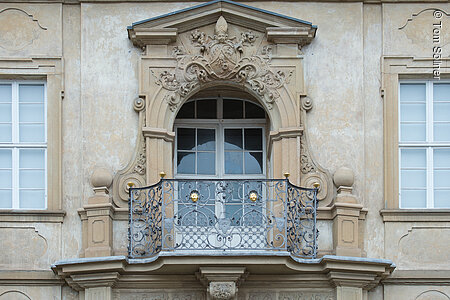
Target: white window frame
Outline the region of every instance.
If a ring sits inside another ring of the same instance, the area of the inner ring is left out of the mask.
[[[421,149],[426,150],[426,208],[431,209],[435,208],[434,203],[434,169],[433,150],[437,148],[450,148],[450,141],[444,142],[437,142],[433,141],[434,137],[434,125],[433,102],[434,102],[433,87],[434,83],[450,83],[450,80],[400,80],[398,87],[398,133],[399,139],[398,146],[399,168],[398,167],[399,185],[399,204],[400,208],[404,208],[403,201],[401,193],[402,188],[401,184],[402,180],[401,175],[402,168],[401,163],[401,149]],[[426,126],[426,138],[424,142],[402,142],[401,133],[401,123],[400,86],[406,83],[415,84],[425,84],[426,88],[426,118],[425,122]],[[424,207],[405,207],[408,209],[424,209]]]
[[[19,151],[22,149],[44,149],[44,207],[36,208],[32,208],[34,210],[46,210],[48,206],[48,187],[47,148],[47,128],[48,124],[47,119],[47,82],[42,80],[0,80],[0,84],[11,84],[12,88],[12,116],[11,120],[12,128],[12,142],[0,142],[0,149],[11,149],[12,155],[12,208],[0,208],[3,209],[11,209],[18,210],[16,209],[29,210],[30,208],[20,208],[19,189]],[[44,142],[40,143],[25,143],[19,141],[19,97],[18,93],[19,89],[19,85],[31,85],[33,84],[42,84],[44,87]]]

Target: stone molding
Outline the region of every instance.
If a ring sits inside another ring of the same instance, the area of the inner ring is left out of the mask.
[[[380,211],[380,214],[383,218],[383,222],[450,222],[450,209],[385,209]]]
[[[450,270],[396,270],[390,277],[382,280],[382,284],[387,285],[445,285],[449,285],[450,279]]]
[[[45,223],[63,223],[64,217],[66,214],[66,212],[62,210],[0,210],[0,222],[22,222]]]
[[[294,258],[288,255],[260,255],[238,256],[201,256],[179,255],[175,256],[171,253],[163,253],[151,259],[129,260],[123,256],[104,257],[58,261],[52,266],[52,270],[74,288],[80,290],[88,286],[113,286],[117,288],[137,288],[141,287],[162,289],[190,283],[195,287],[195,273],[199,274],[203,272],[203,278],[209,266],[214,265],[216,274],[222,272],[226,275],[213,278],[216,282],[239,282],[239,276],[245,274],[246,278],[240,286],[245,287],[248,281],[249,286],[261,285],[269,280],[278,287],[283,288],[301,287],[318,288],[338,286],[347,286],[370,289],[378,285],[379,281],[389,276],[395,267],[392,262],[388,260],[333,256],[328,255],[318,259],[308,260]],[[277,270],[277,276],[270,275],[273,270]],[[237,270],[237,273],[230,272],[231,269]]]

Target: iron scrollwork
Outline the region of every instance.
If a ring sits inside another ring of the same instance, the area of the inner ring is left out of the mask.
[[[129,258],[150,257],[162,251],[222,251],[226,252],[241,251],[286,251],[297,257],[315,258],[317,254],[317,230],[316,223],[317,189],[311,189],[294,186],[288,180],[264,179],[234,180],[163,179],[153,186],[138,188],[130,187],[129,246]]]

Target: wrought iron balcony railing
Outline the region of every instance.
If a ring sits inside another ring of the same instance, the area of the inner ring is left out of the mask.
[[[162,251],[177,251],[205,253],[213,252],[230,253],[236,252],[252,254],[258,251],[285,251],[296,257],[315,258],[317,253],[316,202],[317,189],[302,188],[291,184],[288,179],[253,179],[249,180],[221,179],[193,180],[181,179],[161,179],[156,185],[139,188],[131,187],[129,193],[129,243],[128,254],[130,258],[139,258],[150,257]]]

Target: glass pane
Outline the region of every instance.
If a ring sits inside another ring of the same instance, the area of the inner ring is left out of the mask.
[[[12,151],[9,149],[0,149],[0,169],[5,168],[12,168]]]
[[[224,129],[225,141],[224,149],[227,150],[242,150],[242,129]]]
[[[10,84],[0,84],[0,102],[11,102],[12,100],[12,88]]]
[[[45,191],[43,190],[20,190],[19,193],[19,198],[20,208],[31,208],[40,209],[45,208]]]
[[[243,153],[241,152],[225,152],[225,173],[228,174],[242,174],[243,172]]]
[[[45,186],[45,171],[43,170],[19,170],[19,187],[22,188],[44,188]]]
[[[248,174],[262,174],[263,169],[262,162],[262,152],[245,152],[245,173]]]
[[[425,188],[426,186],[426,171],[424,170],[401,170],[401,187],[404,188],[414,188],[421,187]]]
[[[177,149],[180,150],[195,150],[195,129],[193,128],[178,128],[177,131]]]
[[[434,187],[441,188],[450,188],[450,170],[434,170]]]
[[[245,101],[245,118],[249,119],[250,118],[265,118],[265,113],[264,109],[257,105],[247,101]]]
[[[245,149],[248,150],[262,150],[262,130],[261,128],[257,128],[255,129],[244,129]]]
[[[434,141],[450,141],[450,123],[435,123],[434,126]]]
[[[202,174],[213,175],[216,173],[215,170],[215,153],[213,152],[198,152],[197,155],[198,162],[197,163],[197,174]]]
[[[437,208],[450,208],[450,190],[435,190],[434,193],[434,207]]]
[[[42,104],[38,104],[20,103],[19,106],[19,122],[38,122],[43,123],[44,121],[44,105]]]
[[[183,105],[178,113],[176,118],[181,119],[191,119],[195,118],[195,101],[191,101],[191,102],[186,103]]]
[[[45,142],[45,137],[44,124],[19,124],[19,138],[20,142]]]
[[[0,124],[0,142],[11,142],[12,140],[12,128],[11,124]]]
[[[0,190],[0,209],[3,208],[12,208],[12,191],[10,190]]]
[[[401,141],[405,142],[412,141],[425,141],[426,137],[426,128],[425,123],[421,124],[402,124],[400,125],[401,129]]]
[[[230,219],[231,221],[231,225],[233,226],[237,226],[242,225],[242,221],[243,207],[241,204],[227,204],[229,205],[225,205],[225,217]]]
[[[435,169],[436,167],[443,168],[441,167],[450,168],[450,149],[446,148],[442,149],[434,149],[434,165]]]
[[[45,167],[45,150],[43,149],[20,149],[19,154],[19,168],[31,168],[44,169]]]
[[[400,85],[400,100],[401,102],[410,101],[425,101],[426,99],[426,84],[409,83],[407,84],[404,83]]]
[[[401,168],[425,168],[426,166],[426,150],[424,149],[401,149]]]
[[[434,117],[434,121],[450,121],[450,103],[442,103],[436,102],[432,105],[434,106],[433,111]]]
[[[23,84],[19,85],[19,102],[44,102],[44,85],[42,84]]]
[[[11,104],[7,103],[1,103],[0,101],[0,122],[11,122],[12,118]]]
[[[401,121],[425,121],[426,119],[426,107],[425,103],[405,103],[400,105],[400,113]]]
[[[189,152],[182,152],[178,151],[177,156],[177,173],[182,174],[194,174],[195,172],[195,153]]]
[[[401,190],[401,208],[426,208],[426,191],[424,190]]]
[[[213,129],[197,129],[197,150],[209,150],[214,151],[215,149],[215,130]]]
[[[433,90],[434,100],[437,101],[450,101],[450,84],[446,83],[435,83],[433,86]]]
[[[217,117],[217,109],[216,100],[198,100],[197,103],[197,118],[200,119],[216,119]]]
[[[0,189],[8,188],[12,188],[12,170],[4,170],[0,169]]]
[[[243,109],[244,101],[240,100],[223,100],[223,118],[226,119],[239,119],[243,118]]]

